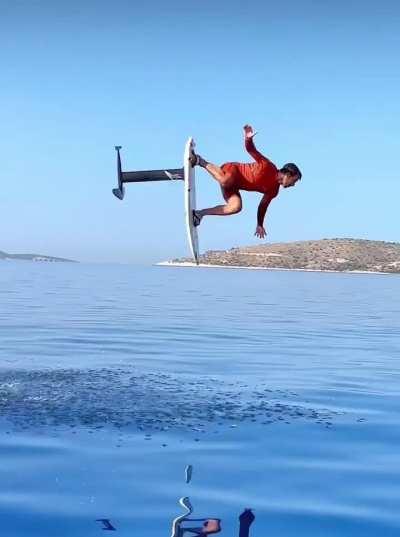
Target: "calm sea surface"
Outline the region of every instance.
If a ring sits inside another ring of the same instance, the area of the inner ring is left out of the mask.
[[[172,520],[186,511],[177,502],[187,495],[193,507],[192,518],[221,518],[222,536],[238,537],[238,515],[250,507],[256,517],[250,529],[250,537],[392,537],[400,535],[400,276],[360,275],[208,269],[0,262],[0,534],[9,537],[87,537],[103,535],[105,524],[98,519],[107,519],[120,536],[170,537]],[[185,479],[185,467],[192,464],[193,474],[189,484]]]

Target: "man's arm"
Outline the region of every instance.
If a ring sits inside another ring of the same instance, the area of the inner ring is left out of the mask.
[[[265,156],[262,155],[256,148],[253,139],[256,133],[250,125],[244,125],[244,132],[245,148],[255,161],[259,162],[263,160],[267,160]]]
[[[263,238],[267,235],[264,227],[264,219],[269,205],[272,200],[275,196],[271,196],[269,193],[265,193],[259,204],[257,212],[257,225],[255,233],[259,238]]]

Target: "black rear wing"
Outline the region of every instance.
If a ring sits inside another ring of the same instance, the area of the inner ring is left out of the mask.
[[[124,199],[125,191],[124,184],[127,183],[160,181],[184,180],[184,169],[182,168],[138,171],[122,171],[120,152],[121,146],[115,146],[115,150],[117,151],[117,176],[118,186],[112,190],[113,194],[120,200]]]

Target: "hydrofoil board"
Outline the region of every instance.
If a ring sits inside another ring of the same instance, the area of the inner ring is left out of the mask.
[[[194,260],[198,265],[199,261],[199,245],[197,227],[194,226],[193,221],[193,212],[196,208],[195,168],[191,164],[189,159],[195,146],[194,140],[190,137],[185,145],[184,158],[184,192],[185,214],[185,220],[189,246]]]

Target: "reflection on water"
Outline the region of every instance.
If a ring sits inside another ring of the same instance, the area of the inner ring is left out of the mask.
[[[185,469],[185,481],[187,484],[190,483],[193,473],[193,466],[191,465],[187,465]]]
[[[208,517],[202,518],[189,518],[193,511],[193,508],[188,497],[182,497],[179,502],[186,510],[185,514],[178,517],[173,521],[171,537],[183,537],[188,534],[204,536],[219,533],[222,528],[220,518],[212,518]],[[239,537],[249,537],[250,527],[255,519],[255,517],[251,510],[247,508],[239,515]],[[193,526],[194,522],[202,523],[201,527],[198,525]],[[183,524],[190,524],[187,526]]]
[[[185,513],[176,517],[172,523],[171,537],[183,537],[188,534],[203,536],[219,533],[221,530],[221,519],[216,517],[191,518],[194,508],[188,496],[180,498],[179,503],[184,509]],[[239,517],[239,537],[249,537],[249,533],[250,527],[256,518],[250,509],[246,507]],[[191,481],[193,466],[188,464],[185,469],[185,481],[187,484]],[[194,527],[193,522],[201,523],[201,527],[197,523]]]
[[[184,537],[187,535],[205,536],[221,532],[222,528],[222,519],[215,516],[209,516],[197,518],[191,518],[194,508],[189,496],[179,498],[179,505],[184,509],[184,513],[179,515],[172,520],[171,537]],[[255,519],[255,516],[250,508],[245,508],[239,517],[239,528],[238,537],[249,537],[250,533],[250,528]],[[116,531],[116,528],[109,518],[100,518],[95,521],[100,522],[102,526],[102,530],[111,531]],[[185,481],[187,485],[190,482],[192,474],[192,464],[185,467]]]
[[[112,531],[116,531],[116,529],[111,523],[109,519],[96,519],[96,522],[101,522],[102,524],[102,529],[105,530]]]

